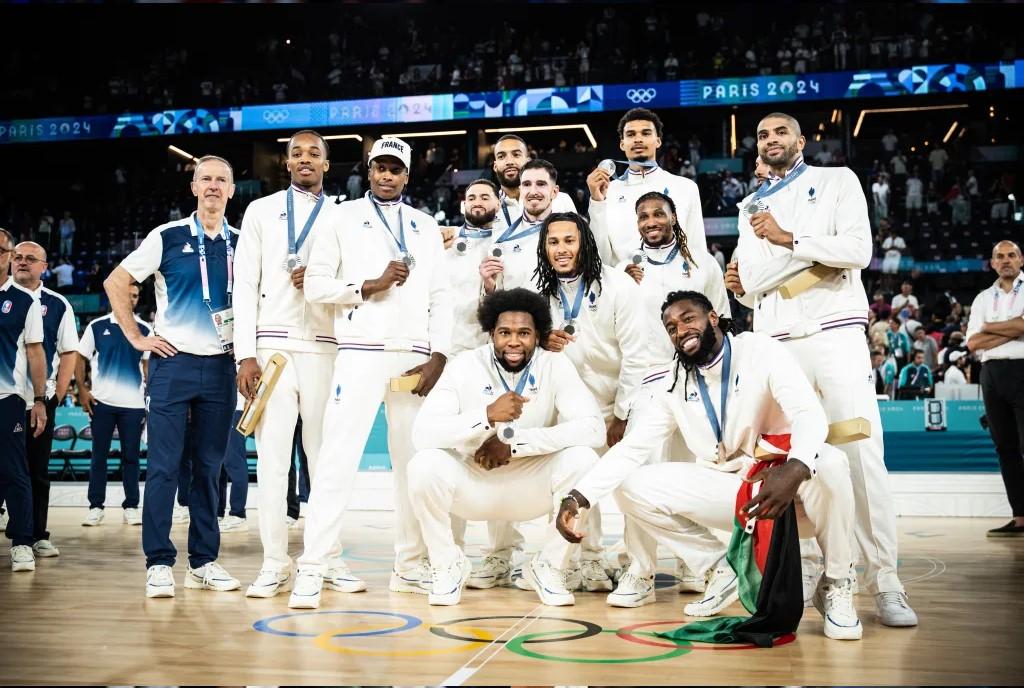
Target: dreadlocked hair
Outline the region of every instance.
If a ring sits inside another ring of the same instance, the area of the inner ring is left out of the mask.
[[[660,312],[663,317],[666,310],[673,305],[682,301],[690,301],[700,306],[705,313],[711,313],[714,309],[708,297],[701,292],[689,290],[670,291],[661,307]],[[677,349],[673,356],[674,364],[672,385],[669,389],[670,394],[674,390],[678,382],[678,377],[680,366],[687,372],[684,381],[684,395],[686,391],[689,378],[695,367],[694,363],[684,363],[681,359]],[[725,336],[733,332],[733,320],[729,318],[719,317],[718,322],[718,327]]]
[[[664,202],[669,206],[672,214],[676,219],[672,226],[674,236],[676,243],[679,247],[680,253],[687,261],[691,265],[698,266],[689,249],[686,236],[681,227],[678,221],[678,215],[675,204],[671,197],[663,193],[655,191],[645,193],[635,202],[635,210],[637,212],[642,203],[653,200]]]
[[[534,280],[538,287],[540,294],[551,297],[557,296],[559,292],[559,277],[549,262],[546,249],[547,236],[550,225],[555,222],[571,222],[576,225],[580,236],[580,246],[576,261],[578,273],[583,279],[581,288],[596,285],[600,288],[601,282],[602,263],[594,236],[587,222],[579,214],[573,212],[553,213],[544,220],[539,233],[537,252],[537,266],[533,274]]]

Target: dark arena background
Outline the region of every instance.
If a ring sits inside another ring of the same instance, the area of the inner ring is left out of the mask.
[[[620,160],[618,121],[632,107],[653,110],[664,124],[656,162],[664,171],[696,181],[709,254],[725,266],[741,235],[738,202],[756,189],[757,123],[779,110],[800,122],[808,165],[852,169],[866,197],[874,246],[870,264],[858,273],[870,303],[868,330],[899,542],[899,573],[920,623],[911,629],[883,626],[864,581],[853,601],[864,627],[859,643],[826,639],[821,615],[809,606],[797,630],[768,648],[671,640],[655,634],[687,623],[682,607],[700,596],[679,591],[675,556],[660,548],[655,603],[629,609],[608,606],[605,593],[577,592],[574,606],[551,607],[512,585],[464,592],[460,606],[429,606],[425,596],[389,592],[396,522],[385,413],[380,410],[364,451],[342,531],[343,558],[369,589],[355,595],[326,590],[318,610],[289,609],[287,592],[265,600],[244,596],[262,563],[256,443],[247,437],[247,474],[239,517],[222,494],[220,559],[244,587],[231,593],[179,588],[175,599],[148,599],[141,527],[122,518],[124,459],[118,434],[105,455],[94,459],[92,418],[79,404],[86,381],[75,376],[55,411],[48,465],[33,474],[35,488],[49,480],[48,543],[59,555],[37,548],[34,572],[12,572],[0,553],[0,684],[174,685],[632,685],[679,684],[857,685],[1018,684],[1021,678],[1023,538],[985,536],[1012,517],[1007,534],[1024,532],[1024,516],[1011,511],[1003,476],[1023,473],[1020,434],[998,455],[986,416],[981,355],[965,343],[972,303],[999,278],[992,259],[998,242],[1024,243],[1021,148],[1024,107],[1023,5],[1016,3],[640,3],[482,1],[473,3],[16,3],[0,5],[0,224],[18,244],[36,241],[47,253],[42,282],[70,304],[77,336],[112,309],[103,282],[153,229],[197,210],[189,184],[200,156],[219,155],[233,166],[235,193],[225,208],[228,224],[240,228],[250,202],[289,187],[285,144],[299,129],[319,131],[331,148],[323,189],[329,204],[359,198],[369,191],[367,155],[376,140],[398,136],[413,148],[404,202],[434,217],[441,227],[461,227],[467,183],[482,177],[495,180],[493,146],[506,133],[524,138],[530,155],[558,168],[558,185],[585,218],[592,203],[587,177],[603,159]],[[289,554],[302,552],[310,480],[298,445]],[[88,528],[90,472],[107,476],[105,520]],[[178,499],[171,536],[179,551],[174,576],[185,576],[188,509]],[[622,540],[623,516],[611,497],[604,499],[604,546],[613,552]],[[472,521],[465,532],[466,554],[479,564],[489,539],[486,523]],[[152,324],[158,307],[153,277],[142,282],[136,315]],[[530,553],[554,530],[549,517],[522,524]],[[729,294],[736,332],[751,330],[757,314]],[[1024,433],[1024,388],[1016,390],[1015,428]],[[145,434],[139,461],[143,505],[148,464]],[[921,351],[923,368],[905,369]]]

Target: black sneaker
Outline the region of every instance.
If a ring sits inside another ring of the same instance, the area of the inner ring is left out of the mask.
[[[1017,537],[1024,536],[1024,526],[1016,525],[1016,521],[1012,520],[1005,525],[1001,527],[991,529],[987,531],[987,537]]]

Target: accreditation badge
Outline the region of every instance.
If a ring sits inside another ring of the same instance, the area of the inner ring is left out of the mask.
[[[211,311],[210,316],[216,330],[221,347],[224,353],[233,351],[233,325],[234,321],[233,308],[229,306],[223,308]]]

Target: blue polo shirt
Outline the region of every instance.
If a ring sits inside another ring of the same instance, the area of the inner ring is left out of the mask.
[[[106,405],[124,408],[145,408],[142,362],[149,354],[137,350],[130,344],[112,313],[92,321],[85,329],[77,351],[91,363],[92,393],[95,399]],[[136,316],[135,321],[144,337],[150,334],[150,327]]]
[[[39,300],[43,319],[44,333],[43,344],[46,362],[46,396],[51,397],[55,394],[57,373],[60,355],[77,350],[78,343],[77,327],[73,310],[70,304],[64,296],[41,285],[32,295]]]
[[[17,285],[11,278],[0,289],[0,398],[16,395],[22,396],[26,403],[30,403],[34,397],[25,350],[26,344],[41,343],[44,339],[43,322],[40,305],[30,292]]]
[[[137,249],[124,259],[120,265],[139,283],[155,273],[155,292],[157,307],[155,331],[179,351],[196,355],[217,355],[223,352],[211,315],[211,309],[216,310],[230,305],[227,290],[227,245],[220,231],[215,239],[204,236],[211,303],[209,307],[204,303],[199,258],[197,232],[194,213],[187,218],[163,224],[150,232]],[[237,243],[238,229],[228,226],[228,234],[232,247]]]

